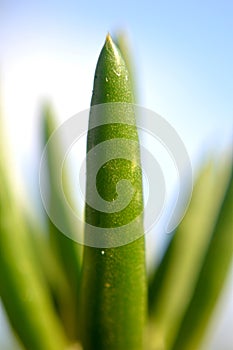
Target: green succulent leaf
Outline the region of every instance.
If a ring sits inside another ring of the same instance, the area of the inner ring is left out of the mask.
[[[137,221],[137,228],[142,237],[129,244],[113,248],[98,248],[85,246],[84,252],[81,307],[82,311],[82,343],[84,350],[123,350],[127,349],[142,350],[143,346],[143,338],[146,308],[146,299],[145,256],[142,218]],[[96,185],[101,196],[108,201],[114,201],[116,197],[116,183],[123,178],[132,181],[136,193],[131,202],[125,209],[120,212],[108,213],[99,211],[86,204],[86,221],[96,227],[110,228],[125,225],[142,211],[143,207],[142,194],[142,181],[140,169],[132,163],[125,159],[113,159],[100,169],[96,181]],[[92,106],[115,102],[130,103],[134,101],[128,70],[120,52],[109,35],[108,35],[98,61],[95,74],[94,87],[91,104]],[[87,150],[89,151],[104,141],[119,138],[127,140],[132,140],[138,143],[138,138],[134,115],[131,109],[127,110],[124,104],[117,111],[130,120],[130,125],[107,123],[88,131]],[[126,145],[125,151],[136,159],[140,158],[138,145],[133,149]],[[87,194],[92,180],[91,173],[92,164],[87,163]],[[96,115],[91,109],[90,118],[90,126]],[[96,158],[102,156],[97,151]],[[111,143],[107,152],[111,150]]]

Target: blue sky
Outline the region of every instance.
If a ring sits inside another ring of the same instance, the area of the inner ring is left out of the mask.
[[[142,106],[149,108],[163,116],[177,131],[183,140],[190,155],[194,168],[207,153],[218,153],[227,146],[232,138],[233,128],[233,2],[229,0],[183,1],[121,1],[114,2],[104,1],[31,1],[1,0],[0,5],[0,81],[4,112],[15,156],[22,170],[29,169],[33,163],[35,175],[39,160],[35,161],[35,154],[39,155],[38,137],[40,102],[46,98],[51,100],[60,122],[89,107],[96,61],[108,31],[113,34],[122,29],[128,33],[135,62],[140,97],[139,102]]]
[[[51,97],[62,120],[89,106],[94,71],[97,58],[107,32],[113,33],[122,28],[128,32],[135,60],[140,96],[140,104],[152,109],[167,119],[181,135],[192,158],[196,159],[205,147],[211,146],[217,149],[231,139],[233,119],[232,111],[233,97],[233,46],[232,42],[233,30],[232,18],[233,6],[232,1],[147,1],[141,2],[119,0],[116,5],[107,1],[91,2],[63,1],[34,1],[1,1],[0,66],[3,71],[3,91],[6,84],[6,109],[12,117],[13,113],[12,98],[17,97],[14,106],[18,111],[24,110],[19,119],[21,124],[32,122],[31,114],[36,105],[38,98]],[[30,113],[25,110],[31,105]],[[28,97],[33,92],[29,102]],[[17,100],[21,101],[17,107]]]

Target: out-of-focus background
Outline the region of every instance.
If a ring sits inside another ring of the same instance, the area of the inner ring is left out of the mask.
[[[165,1],[122,1],[112,2],[100,0],[96,2],[72,1],[25,1],[1,0],[0,5],[0,88],[1,110],[16,163],[15,168],[19,170],[30,194],[36,205],[41,206],[35,201],[39,194],[38,169],[41,152],[39,137],[41,103],[46,100],[51,101],[60,124],[77,113],[89,107],[96,62],[107,32],[115,34],[123,30],[127,33],[134,62],[138,89],[138,103],[162,115],[177,131],[184,143],[190,156],[195,173],[202,161],[210,155],[220,155],[231,143],[233,127],[233,43],[233,3],[227,0],[219,1]],[[233,341],[231,331],[233,320],[233,309],[232,286],[233,276],[231,272],[205,342],[204,349],[213,350],[229,350]],[[6,349],[11,338],[10,331],[2,308],[0,314],[0,338]],[[148,250],[149,259],[153,259],[156,249],[156,239],[152,232],[147,238],[150,243]]]

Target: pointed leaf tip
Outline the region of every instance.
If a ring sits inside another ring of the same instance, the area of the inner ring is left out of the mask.
[[[108,33],[106,37],[106,43],[112,43],[113,41],[109,32]]]
[[[116,48],[116,46],[109,32],[106,37],[105,43],[104,46],[106,49],[114,54],[114,56],[118,56],[119,54],[119,53]]]

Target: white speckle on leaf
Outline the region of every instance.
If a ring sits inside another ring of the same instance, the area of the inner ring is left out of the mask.
[[[113,71],[118,77],[121,76],[121,72],[117,72],[117,71],[113,69]]]
[[[105,253],[105,251],[103,249],[101,252],[101,255],[104,255]]]

